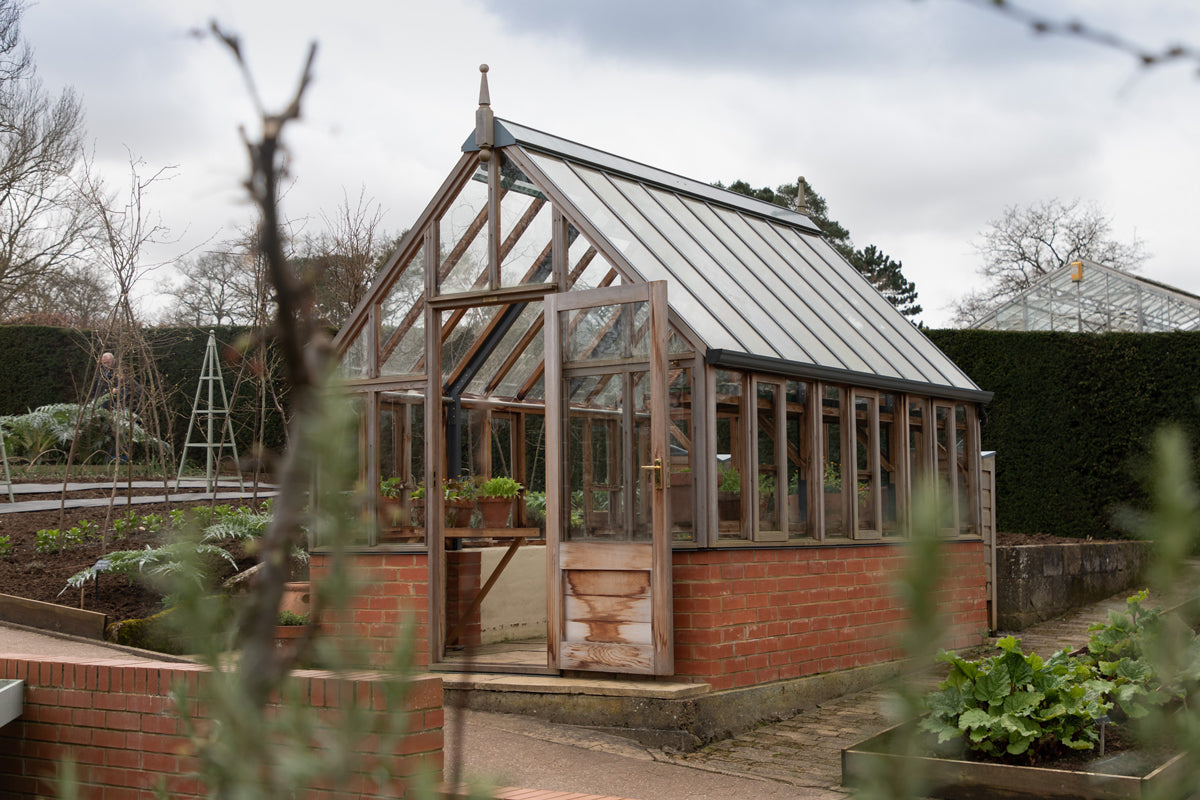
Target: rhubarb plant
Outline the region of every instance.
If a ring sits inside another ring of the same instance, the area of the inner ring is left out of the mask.
[[[961,737],[970,749],[990,757],[1019,756],[1037,757],[1063,748],[1091,750],[1099,739],[1095,723],[1112,709],[1110,694],[1114,685],[1100,674],[1096,667],[1060,651],[1046,661],[1034,653],[1022,653],[1019,640],[1007,636],[996,643],[1002,653],[979,661],[967,661],[951,653],[942,653],[938,659],[949,664],[948,676],[926,700],[930,714],[919,723],[922,730],[935,734],[942,743]]]
[[[1094,665],[1101,675],[1114,684],[1113,697],[1121,713],[1133,718],[1143,718],[1154,709],[1192,695],[1200,684],[1200,641],[1190,629],[1165,616],[1161,608],[1142,608],[1149,593],[1144,590],[1126,599],[1126,612],[1110,611],[1108,622],[1089,627],[1091,634],[1084,661]],[[1164,660],[1152,658],[1151,647],[1154,642],[1165,640],[1164,625],[1175,625],[1174,646],[1170,654],[1171,668],[1168,675],[1159,675],[1154,663]]]

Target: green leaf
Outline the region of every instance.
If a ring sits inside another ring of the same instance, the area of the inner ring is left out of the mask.
[[[1019,651],[1020,645],[1020,640],[1010,635],[1002,638],[996,642],[996,646],[1002,651],[1007,652]]]
[[[1026,717],[1015,716],[1010,714],[1004,714],[999,717],[999,727],[1010,734],[1010,739],[1014,734],[1031,740],[1040,737],[1043,728],[1035,721]]]
[[[1063,716],[1068,712],[1066,708],[1061,701],[1039,711],[1036,717],[1044,722],[1053,720]]]
[[[977,679],[974,690],[974,697],[982,702],[999,703],[1009,694],[1011,689],[1009,672],[1004,662],[997,662],[991,670]]]
[[[969,709],[960,715],[958,725],[959,729],[964,731],[968,730],[975,731],[981,729],[985,730],[991,727],[996,718],[983,709]]]
[[[1018,715],[1026,714],[1043,702],[1045,695],[1039,692],[1019,691],[1007,696],[1002,705],[1004,713]]]
[[[1018,755],[1027,751],[1032,741],[1031,739],[1020,738],[1013,741],[1010,741],[1006,748],[1007,752],[1013,755]]]

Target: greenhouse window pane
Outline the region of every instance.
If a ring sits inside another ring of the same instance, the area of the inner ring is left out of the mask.
[[[368,368],[367,349],[367,330],[365,326],[347,347],[338,365],[338,374],[343,378],[349,380],[370,377]]]
[[[507,322],[508,328],[500,338],[499,342],[486,356],[486,362],[469,384],[466,391],[470,395],[482,396],[496,393],[493,389],[489,389],[490,384],[497,383],[498,374],[504,367],[507,374],[522,353],[517,351],[527,335],[537,340],[540,346],[541,338],[530,333],[535,326],[539,325],[542,318],[543,303],[535,302],[512,307],[501,315]]]
[[[440,240],[438,292],[445,293],[468,291],[485,275],[488,262],[487,208],[488,194],[486,167],[480,166],[458,195],[453,204],[440,220],[439,230]]]
[[[649,310],[648,303],[639,302],[587,308],[562,315],[562,330],[563,356],[565,361],[588,361],[612,359],[645,358],[649,356],[649,338],[646,334]]]
[[[423,258],[419,253],[407,265],[380,306],[380,341],[384,343],[381,355],[381,375],[398,375],[414,373],[424,352],[424,304],[423,300],[424,282]]]
[[[477,350],[477,344],[488,328],[501,307],[475,307],[446,313],[447,319],[442,326],[450,325],[450,329],[443,334],[444,338],[442,349],[442,370],[443,378],[453,380],[457,378],[466,365],[465,360]]]
[[[502,197],[500,203],[501,266],[501,286],[511,286],[546,283],[553,280],[551,249],[552,223],[552,210],[544,194],[535,187],[511,159],[502,153],[500,163]]]

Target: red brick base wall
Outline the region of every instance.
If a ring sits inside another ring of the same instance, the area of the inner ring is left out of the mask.
[[[891,584],[902,568],[907,545],[880,544],[848,547],[736,549],[673,552],[676,676],[706,681],[716,690],[754,685],[879,663],[898,658],[898,633],[906,614]],[[938,600],[949,629],[946,648],[962,648],[980,643],[987,627],[985,585],[984,544],[975,542],[953,542],[945,547],[946,578]]]
[[[184,683],[193,697],[208,672],[198,665],[127,660],[74,660],[58,658],[9,656],[0,659],[0,677],[26,681],[22,716],[0,729],[0,799],[59,797],[56,779],[66,758],[74,761],[82,800],[150,800],[161,785],[170,797],[205,797],[208,791],[193,774],[198,764],[171,695],[174,686]],[[436,678],[415,679],[408,701],[410,730],[395,753],[362,753],[365,762],[385,760],[400,779],[431,769],[439,777],[442,769],[443,721],[441,680]],[[339,696],[356,696],[381,709],[385,698],[382,686],[370,678],[340,679],[327,672],[303,671],[293,674],[301,695],[317,708],[336,708]],[[362,773],[337,792],[311,792],[310,797],[335,797],[348,790],[355,797],[404,797],[404,784],[374,789],[368,775]]]
[[[898,634],[906,613],[892,586],[909,548],[906,543],[824,547],[699,550],[678,550],[673,552],[675,676],[710,683],[715,690],[755,685],[880,663],[899,658]],[[376,664],[385,662],[411,613],[416,621],[419,665],[428,665],[428,577],[425,554],[382,554],[354,555],[365,588],[342,619],[330,625],[334,633],[363,640]],[[983,542],[948,542],[942,555],[947,576],[938,597],[948,627],[947,648],[962,648],[980,644],[987,628],[985,554]],[[479,563],[465,558],[471,553],[448,553],[448,608],[454,620],[478,587]],[[313,555],[312,574],[315,583],[325,567],[321,556]],[[478,636],[477,618],[467,628],[468,637]]]
[[[471,551],[447,551],[447,644],[456,647],[472,647],[481,645],[482,638],[481,611],[477,608],[460,624],[481,589],[481,574],[482,552],[475,550]]]
[[[346,604],[346,608],[333,617],[323,619],[323,625],[327,633],[353,641],[364,650],[369,664],[378,668],[386,665],[405,634],[406,625],[415,625],[415,666],[424,667],[429,665],[428,640],[429,609],[428,598],[428,559],[425,553],[371,553],[350,556],[358,591]],[[310,561],[310,578],[315,587],[329,570],[329,555],[313,554]]]

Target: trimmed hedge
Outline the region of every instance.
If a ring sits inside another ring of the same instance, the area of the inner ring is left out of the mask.
[[[44,405],[63,402],[79,402],[87,399],[90,389],[89,381],[94,373],[93,353],[101,350],[95,332],[36,326],[0,326],[0,364],[4,365],[0,382],[0,415],[18,415]],[[168,418],[161,421],[164,431],[168,430],[177,458],[185,438],[204,358],[209,329],[215,333],[222,358],[222,368],[239,454],[248,454],[255,440],[256,403],[254,382],[246,378],[235,393],[239,369],[224,362],[224,350],[247,334],[247,329],[239,327],[161,328],[146,329],[144,333],[163,381],[168,399]],[[265,444],[269,450],[280,451],[284,441],[284,419],[268,401]],[[196,461],[203,452],[196,449],[190,456]],[[276,380],[277,391],[282,391],[282,385]]]
[[[925,333],[982,388],[996,395],[987,406],[981,441],[985,450],[996,450],[998,527],[1001,531],[1080,537],[1114,538],[1124,535],[1113,523],[1113,512],[1121,506],[1143,506],[1146,497],[1142,485],[1153,435],[1165,423],[1177,423],[1195,444],[1200,438],[1200,333],[1106,334],[964,330],[934,330]]]

